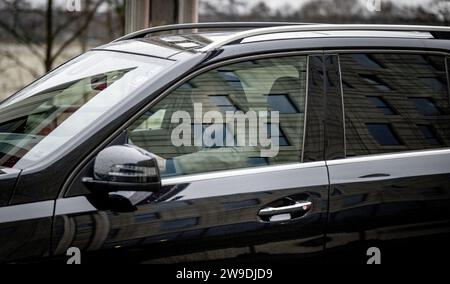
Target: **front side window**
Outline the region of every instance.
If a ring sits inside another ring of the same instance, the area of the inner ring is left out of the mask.
[[[209,71],[189,81],[160,101],[139,119],[128,129],[129,143],[136,145],[158,156],[159,163],[163,176],[177,176],[216,171],[301,162],[305,113],[307,69],[307,56],[298,56],[248,61],[231,65]]]
[[[101,51],[93,51],[87,53],[55,70],[14,96],[0,104],[0,167],[26,167],[43,160],[59,149],[69,143],[93,123],[129,97],[131,93],[144,83],[155,77],[166,67],[170,65],[171,61],[141,56]]]
[[[343,81],[349,84],[343,84],[346,116],[346,127],[347,155],[352,156],[376,154],[405,151],[450,147],[450,125],[449,92],[445,57],[436,55],[371,53],[366,57],[360,55],[344,54],[340,55]],[[360,58],[371,58],[371,60],[383,68],[376,68],[374,64]]]

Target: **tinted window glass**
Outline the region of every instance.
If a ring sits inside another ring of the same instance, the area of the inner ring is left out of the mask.
[[[298,112],[295,107],[295,106],[290,100],[288,95],[272,95],[268,96],[268,103],[272,110],[277,111],[281,113],[298,113]]]
[[[162,100],[134,124],[129,130],[129,142],[157,155],[163,176],[176,176],[215,171],[300,162],[302,154],[305,103],[306,97],[307,57],[306,56],[251,61],[235,64],[210,71],[199,76],[182,86]]]
[[[414,103],[417,110],[421,112],[424,116],[437,116],[441,114],[440,110],[438,108],[431,98],[423,97],[425,98],[418,97],[414,97],[416,98],[410,98]]]
[[[340,55],[343,81],[348,83],[343,84],[346,119],[347,156],[352,156],[449,147],[450,143],[450,125],[448,84],[445,57],[432,55],[408,54],[380,54],[372,53],[368,56],[345,54]]]
[[[422,133],[427,142],[431,145],[439,145],[441,144],[432,126],[428,125],[418,125],[418,127]]]
[[[381,97],[371,96],[367,97],[369,98],[375,107],[382,111],[385,115],[394,115],[395,113],[395,112],[391,106]]]
[[[368,123],[367,126],[368,129],[373,138],[376,140],[379,145],[386,146],[394,146],[399,145],[401,144],[394,132],[391,125],[387,124]]]

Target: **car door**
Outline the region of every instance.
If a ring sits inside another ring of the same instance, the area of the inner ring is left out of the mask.
[[[112,144],[132,144],[157,155],[162,178],[163,190],[159,193],[117,193],[129,206],[104,206],[86,189],[81,181],[83,177],[92,176],[93,160],[77,176],[63,198],[57,200],[54,233],[53,251],[56,256],[62,255],[71,247],[80,248],[84,262],[99,260],[121,262],[172,263],[233,260],[247,262],[321,258],[324,247],[324,235],[328,209],[328,175],[323,156],[323,128],[321,124],[323,112],[323,56],[300,53],[296,55],[282,54],[245,58],[210,66],[194,74],[165,94],[142,112]],[[226,115],[239,114],[235,121]],[[262,145],[263,138],[268,138]]]
[[[446,57],[441,53],[424,52],[352,51],[339,54],[343,93],[335,93],[335,97],[343,95],[345,122],[340,125],[345,131],[339,138],[345,137],[346,144],[343,150],[346,154],[346,158],[331,157],[327,163],[331,181],[329,226],[327,233],[327,251],[332,261],[360,263],[373,262],[389,263],[422,262],[437,262],[440,254],[446,255],[449,251],[448,241],[450,230],[450,125],[448,75]]]

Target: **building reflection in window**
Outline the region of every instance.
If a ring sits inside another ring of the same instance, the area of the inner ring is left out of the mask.
[[[424,136],[424,137],[429,144],[432,145],[441,145],[441,143],[439,140],[439,139],[435,133],[435,132],[432,126],[428,125],[418,125],[419,130],[421,131]]]
[[[392,107],[381,97],[375,96],[368,96],[368,99],[373,103],[375,107],[382,111],[385,115],[392,115],[396,114],[396,113]]]
[[[437,116],[441,114],[440,110],[438,108],[431,98],[420,97],[416,97],[414,98],[410,98],[414,103],[417,109],[418,110],[425,116]]]
[[[393,130],[392,126],[390,124],[374,123],[368,123],[370,124],[366,124],[369,131],[378,144],[384,146],[396,146],[401,145],[399,138],[398,138]]]
[[[341,54],[340,59],[342,75],[346,116],[346,128],[347,156],[354,156],[427,149],[450,147],[450,99],[445,57],[437,55],[394,53],[368,53],[366,58],[360,54]]]

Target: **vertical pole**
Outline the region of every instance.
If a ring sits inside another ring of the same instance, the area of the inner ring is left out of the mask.
[[[198,0],[178,0],[179,2],[178,15],[178,23],[197,23],[198,21]]]
[[[126,34],[149,27],[150,21],[150,0],[126,0],[125,5],[125,19],[126,17],[125,30]]]
[[[199,0],[126,0],[126,33],[129,33],[152,26],[156,26],[181,23],[194,23],[198,22],[198,18]]]

